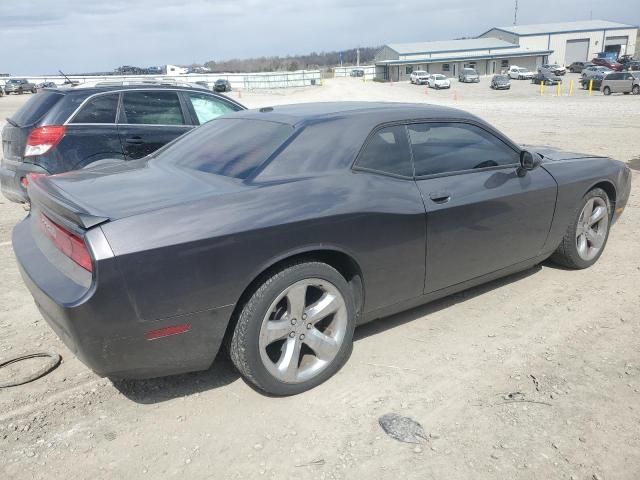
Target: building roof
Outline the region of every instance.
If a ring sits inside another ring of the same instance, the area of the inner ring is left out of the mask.
[[[488,59],[494,59],[518,57],[527,57],[553,54],[553,50],[529,50],[522,48],[512,48],[497,51],[490,54],[482,52],[470,51],[453,52],[449,54],[430,57],[414,57],[404,60],[381,60],[376,62],[377,65],[390,64],[398,65],[401,64],[421,64],[462,61]]]
[[[567,22],[538,24],[495,27],[484,33],[487,33],[495,28],[507,32],[521,36],[539,35],[553,33],[561,33],[589,31],[638,28],[634,26],[620,23],[602,20],[586,20],[584,21]]]
[[[472,39],[451,40],[411,43],[404,43],[388,44],[387,46],[401,55],[417,54],[442,53],[464,51],[481,50],[507,48],[517,48],[517,45],[495,38],[474,38]]]

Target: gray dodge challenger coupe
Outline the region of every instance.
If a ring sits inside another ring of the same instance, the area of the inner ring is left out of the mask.
[[[481,119],[459,110],[424,104],[328,103],[279,106],[229,114],[202,126],[144,159],[51,176],[30,176],[27,190],[32,201],[29,216],[14,228],[13,246],[25,281],[46,321],[85,364],[101,375],[117,378],[144,378],[209,368],[221,346],[225,344],[236,367],[249,383],[270,394],[287,395],[309,390],[335,374],[349,358],[355,326],[527,268],[548,258],[565,267],[579,269],[593,265],[604,251],[610,228],[623,211],[630,193],[630,171],[623,163],[609,158],[538,148],[523,149]]]

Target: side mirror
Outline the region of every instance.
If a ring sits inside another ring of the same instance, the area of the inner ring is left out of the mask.
[[[523,175],[528,171],[534,170],[536,168],[542,163],[542,158],[539,154],[525,150],[520,153],[520,173]]]

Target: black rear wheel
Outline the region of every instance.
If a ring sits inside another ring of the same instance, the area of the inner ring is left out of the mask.
[[[352,350],[352,341],[355,324],[355,305],[349,285],[343,276],[329,265],[315,261],[298,261],[285,266],[267,277],[243,306],[231,339],[230,352],[232,361],[243,377],[256,388],[274,395],[289,395],[301,393],[320,384],[335,374],[346,362]]]
[[[634,85],[632,89],[632,93],[635,95],[636,95],[640,94],[640,85]]]

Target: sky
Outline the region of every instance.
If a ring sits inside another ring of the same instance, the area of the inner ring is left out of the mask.
[[[396,43],[439,40],[478,35],[492,27],[513,25],[514,0],[229,0],[0,0],[0,73],[31,75],[56,73],[59,69],[71,73],[110,71],[121,65],[147,66],[200,63],[211,60],[278,55],[282,56]],[[597,19],[640,25],[640,0],[558,0],[551,2],[536,0],[519,0],[518,24],[525,24]]]

